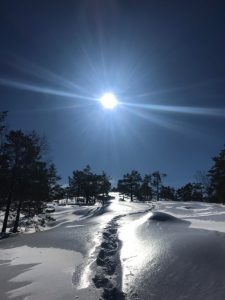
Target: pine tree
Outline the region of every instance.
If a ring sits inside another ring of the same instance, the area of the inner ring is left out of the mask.
[[[13,199],[17,207],[16,217],[13,232],[16,232],[18,227],[21,209],[24,200],[27,196],[27,185],[30,179],[30,175],[35,163],[40,159],[40,146],[37,142],[37,136],[33,133],[29,135],[25,135],[22,131],[11,131],[6,137],[6,142],[4,146],[5,147],[5,151],[8,157],[10,167],[11,175],[11,189],[9,192],[11,196],[8,200],[8,203],[5,216],[2,232],[6,229],[10,206]]]
[[[175,189],[169,186],[161,186],[160,193],[160,198],[167,200],[173,200],[171,201],[175,200]]]
[[[154,193],[156,197],[156,200],[159,201],[160,197],[160,189],[162,185],[162,180],[168,175],[158,172],[160,171],[156,171],[152,173],[152,185],[154,188]]]
[[[225,147],[220,151],[219,155],[213,158],[214,164],[212,168],[209,171],[210,184],[209,191],[210,200],[214,202],[214,201],[220,203],[225,203]]]
[[[25,167],[23,163],[26,158],[26,148],[25,143],[27,142],[24,135],[21,131],[11,131],[6,137],[6,142],[3,146],[3,151],[5,155],[7,162],[8,169],[6,170],[6,174],[8,181],[8,193],[6,203],[7,201],[5,215],[3,223],[2,232],[6,231],[9,214],[12,201],[13,197],[15,197],[17,192],[22,192],[19,189],[19,185],[24,172],[22,167]],[[22,199],[22,194],[21,197]]]
[[[176,199],[179,201],[191,201],[192,199],[193,187],[191,183],[189,183],[185,185],[178,189],[177,188],[176,195]]]
[[[20,216],[22,210],[30,214],[34,211],[38,213],[41,212],[43,202],[50,201],[55,186],[58,179],[54,165],[48,166],[47,162],[42,161],[42,140],[35,131],[29,134],[25,134],[19,130],[17,131],[10,131],[6,136],[6,140],[3,146],[3,152],[6,158],[7,163],[3,173],[7,179],[6,182],[7,190],[5,216],[3,223],[2,232],[6,232],[9,214],[11,207],[16,210],[16,217],[13,229],[13,232],[16,232],[18,228]]]
[[[71,178],[70,176],[69,179],[69,185],[68,190],[70,198],[71,197],[84,197],[87,205],[92,204],[94,204],[98,195],[103,194],[107,195],[110,190],[111,184],[109,180],[109,177],[103,172],[101,175],[93,173],[89,165],[87,165],[82,171],[78,170],[74,171]]]
[[[196,183],[189,183],[180,188],[176,191],[176,199],[179,201],[203,201],[203,196],[202,187],[200,184]]]
[[[84,196],[83,187],[84,176],[83,171],[75,170],[77,171],[73,171],[72,177],[69,177],[68,195],[70,198],[75,197],[80,198],[78,197]]]
[[[119,180],[118,183],[118,191],[125,194],[129,195],[131,202],[133,202],[134,196],[138,196],[139,191],[141,182],[141,175],[138,173],[139,172],[134,170],[130,173],[128,173],[123,176],[123,179]]]
[[[151,185],[151,175],[145,175],[142,181],[139,191],[140,199],[143,199],[144,201],[148,201],[152,200],[153,192]]]
[[[0,112],[0,209],[2,209],[6,204],[7,195],[8,187],[8,174],[7,169],[8,171],[8,165],[7,158],[5,154],[3,149],[3,145],[5,138],[6,130],[6,126],[5,121],[7,116],[7,112],[6,111],[4,112]]]
[[[98,180],[98,194],[102,194],[104,196],[108,196],[108,194],[111,188],[110,178],[107,176],[105,172],[101,172],[103,173],[101,175],[97,175],[98,177],[97,182]]]

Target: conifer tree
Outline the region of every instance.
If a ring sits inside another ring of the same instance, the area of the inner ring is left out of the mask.
[[[118,183],[118,190],[119,192],[127,194],[130,198],[131,202],[133,202],[134,196],[138,196],[139,191],[141,182],[141,176],[138,171],[134,170],[130,173],[128,173],[123,176],[123,179],[119,180]]]
[[[225,147],[220,151],[219,155],[213,158],[214,164],[213,166],[209,171],[210,184],[209,189],[209,196],[211,201],[221,203],[225,203]]]
[[[156,197],[156,200],[159,201],[160,197],[160,189],[162,185],[163,178],[167,177],[165,176],[167,175],[159,172],[160,171],[156,171],[152,173],[152,185],[154,189],[154,193]]]
[[[17,211],[13,229],[13,233],[17,231],[19,223],[21,211],[23,210],[28,213],[41,212],[43,202],[46,202],[52,200],[51,196],[58,179],[54,165],[49,165],[42,160],[42,140],[35,131],[25,135],[20,129],[16,131],[10,131],[6,136],[5,142],[2,147],[3,147],[2,153],[4,153],[5,159],[5,167],[3,171],[1,168],[1,173],[6,179],[6,183],[5,204],[6,202],[5,214],[3,223],[2,232],[6,232],[10,209],[12,208]]]
[[[151,175],[145,175],[142,181],[139,191],[140,199],[143,199],[144,201],[148,201],[152,200],[153,192],[151,185]]]

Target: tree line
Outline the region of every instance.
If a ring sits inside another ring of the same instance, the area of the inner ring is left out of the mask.
[[[138,200],[149,201],[153,199],[153,196],[155,196],[155,199],[158,200],[160,199],[160,195],[163,187],[162,182],[164,177],[166,177],[166,174],[161,173],[158,171],[154,172],[151,174],[146,175],[142,178],[141,174],[138,171],[134,170],[129,173],[125,174],[122,179],[118,180],[117,188],[116,189],[117,191],[130,197],[131,202],[133,201],[135,196]]]
[[[199,183],[189,183],[177,189],[173,187],[163,184],[163,180],[167,175],[158,171],[146,175],[142,178],[138,171],[133,170],[131,173],[128,173],[123,176],[123,179],[119,180],[116,190],[119,192],[129,196],[131,201],[135,198],[141,201],[150,201],[154,200],[157,201],[161,200],[184,201],[201,201],[206,200],[203,196],[203,185]]]
[[[79,170],[73,171],[72,175],[69,179],[68,187],[66,188],[66,192],[67,198],[76,198],[80,199],[80,198],[84,199],[86,205],[91,205],[95,204],[96,200],[100,200],[103,204],[105,199],[107,199],[109,192],[111,188],[110,178],[103,171],[102,174],[96,174],[91,171],[91,168],[88,164],[83,170]]]
[[[29,216],[33,216],[42,212],[46,203],[56,199],[71,198],[82,199],[83,203],[87,205],[93,205],[98,200],[104,203],[111,188],[110,178],[103,172],[99,174],[94,173],[88,164],[83,170],[75,170],[68,179],[68,184],[63,187],[60,183],[60,177],[57,173],[55,165],[47,159],[47,143],[46,139],[40,136],[37,132],[33,131],[26,133],[20,130],[8,130],[6,123],[7,112],[0,112],[0,210],[4,212],[4,216],[2,232],[6,231],[9,218],[10,212],[14,212],[15,216],[13,232],[17,232],[21,213]],[[158,171],[142,176],[138,171],[134,170],[124,175],[122,179],[118,180],[117,187],[112,189],[128,196],[132,202],[135,198],[141,201],[147,201],[165,199],[179,201],[205,201],[210,202],[225,203],[225,146],[216,157],[213,158],[213,165],[207,173],[199,172],[195,183],[188,183],[178,189],[164,185],[164,180],[167,175]]]
[[[45,207],[45,204],[54,200],[65,198],[82,197],[87,205],[94,204],[97,198],[103,202],[111,188],[111,184],[109,178],[104,172],[101,174],[94,174],[89,165],[80,171],[74,171],[71,177],[69,177],[69,183],[67,187],[63,187],[60,183],[60,176],[58,176],[55,165],[47,159],[47,143],[46,139],[41,137],[37,132],[33,131],[25,133],[20,130],[8,130],[6,123],[7,112],[0,112],[0,210],[4,212],[4,217],[2,231],[5,234],[7,227],[11,211],[15,214],[14,223],[12,231],[17,233],[21,214],[22,213],[29,217],[42,213]]]
[[[30,216],[42,212],[43,208],[43,204],[54,199],[55,193],[61,187],[58,183],[60,178],[57,174],[55,166],[53,163],[48,163],[45,159],[46,143],[45,139],[40,137],[35,131],[25,133],[20,130],[12,130],[8,131],[5,122],[7,112],[2,112],[0,115],[0,135],[1,139],[0,150],[0,209],[5,211],[2,229],[2,233],[6,231],[9,218],[10,211],[14,211],[15,213],[13,232],[17,232],[21,213],[22,212]]]
[[[142,176],[136,169],[124,175],[122,179],[118,180],[117,187],[113,189],[130,197],[131,202],[135,198],[142,201],[161,200],[159,199],[178,201],[200,201],[221,203],[225,204],[225,146],[220,152],[219,155],[213,158],[213,165],[208,172],[197,172],[196,177],[196,182],[188,183],[177,189],[173,187],[164,185],[163,180],[167,175],[158,171]]]

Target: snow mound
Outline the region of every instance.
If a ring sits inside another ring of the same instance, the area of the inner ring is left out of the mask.
[[[84,218],[91,218],[100,216],[109,211],[108,210],[109,203],[102,205],[98,203],[93,206],[88,206],[90,207],[84,206],[79,208],[74,211],[73,214],[76,215],[80,216]]]
[[[149,218],[150,221],[165,222],[181,222],[183,221],[169,214],[162,212],[153,212]]]

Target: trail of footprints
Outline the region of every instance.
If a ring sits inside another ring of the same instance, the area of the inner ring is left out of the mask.
[[[118,226],[117,221],[121,218],[128,215],[140,214],[148,212],[154,208],[154,205],[151,208],[144,211],[140,211],[127,214],[121,215],[115,217],[108,223],[103,232],[103,238],[98,255],[96,260],[97,270],[93,280],[94,285],[98,288],[103,288],[102,299],[107,300],[122,300],[126,299],[125,295],[122,291],[116,279],[121,275],[120,250],[121,246],[121,242],[118,236]]]
[[[121,243],[118,237],[118,227],[117,220],[123,216],[117,216],[110,221],[106,227],[103,232],[103,240],[100,246],[100,250],[97,257],[96,261],[97,267],[97,271],[95,276],[92,280],[97,288],[103,288],[102,299],[108,299],[106,300],[116,299],[120,300],[125,299],[125,294],[121,290],[116,287],[116,276],[115,271],[116,273],[118,267],[120,267],[120,262],[119,251],[121,247]]]

